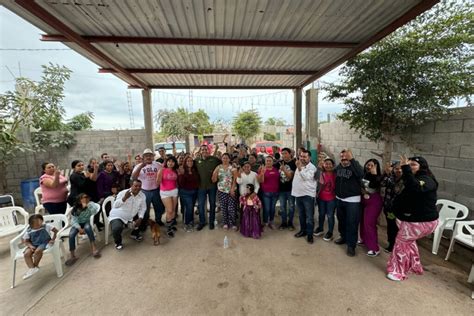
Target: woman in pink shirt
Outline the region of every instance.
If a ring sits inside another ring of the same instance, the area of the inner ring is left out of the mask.
[[[264,225],[268,226],[270,229],[274,229],[274,221],[276,204],[279,194],[279,180],[280,176],[279,171],[276,167],[273,166],[273,159],[270,155],[265,158],[265,166],[260,167],[259,174],[256,179],[261,183],[260,188],[262,192],[263,208],[263,219]]]
[[[46,210],[50,214],[65,214],[67,206],[67,198],[68,192],[67,185],[68,181],[65,177],[61,175],[59,170],[55,166],[54,164],[48,162],[42,163],[42,169],[44,174],[39,178],[40,185],[42,192],[42,197],[41,202]]]
[[[173,224],[173,220],[175,217],[175,212],[178,200],[178,188],[177,184],[178,174],[177,175],[178,164],[176,158],[173,156],[169,156],[163,164],[164,168],[160,169],[157,175],[157,183],[160,187],[160,195],[163,203],[165,207],[166,217],[167,234],[170,238],[174,237],[174,232],[178,230]]]
[[[327,215],[328,220],[328,230],[322,239],[325,241],[331,241],[333,237],[333,231],[335,223],[336,196],[335,193],[335,183],[336,175],[334,171],[335,162],[331,158],[327,158],[320,162],[316,176],[318,192],[316,197],[317,199],[319,215],[319,220],[318,227],[314,232],[314,236],[320,236],[324,234],[324,223]]]

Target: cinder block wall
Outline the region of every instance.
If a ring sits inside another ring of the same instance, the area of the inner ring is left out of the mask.
[[[426,158],[439,183],[439,188],[438,192],[439,198],[445,198],[456,201],[467,206],[471,211],[471,217],[474,211],[474,107],[459,109],[460,113],[449,117],[445,120],[428,123],[404,139],[398,136],[395,138],[394,149],[392,159],[399,160],[400,154],[421,155]],[[344,148],[351,148],[355,157],[362,164],[370,158],[378,158],[371,151],[382,154],[384,144],[371,142],[367,139],[348,127],[348,125],[340,121],[320,124],[321,141],[323,150],[334,156],[338,162],[338,153]]]
[[[17,203],[21,204],[21,193],[20,184],[22,180],[39,177],[41,173],[41,164],[46,161],[53,163],[62,169],[71,169],[71,162],[77,159],[82,160],[87,163],[91,157],[100,160],[101,153],[106,153],[115,158],[123,161],[127,159],[127,154],[131,152],[132,158],[138,153],[142,153],[146,146],[145,137],[145,132],[142,128],[138,130],[113,130],[91,131],[81,131],[75,132],[75,137],[77,144],[69,149],[60,148],[48,148],[46,152],[19,154],[16,158],[9,162],[9,166],[6,175],[7,179],[8,191],[13,194]]]

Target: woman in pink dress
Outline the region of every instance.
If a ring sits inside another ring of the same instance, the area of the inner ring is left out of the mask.
[[[387,264],[387,278],[394,281],[400,281],[407,278],[408,273],[423,274],[423,269],[416,241],[432,233],[437,226],[439,215],[436,206],[438,183],[429,168],[427,161],[422,157],[412,157],[408,159],[402,155],[401,163],[402,171],[402,179],[404,186],[403,191],[395,198],[392,208],[398,220],[399,228],[394,247]]]
[[[260,218],[261,203],[257,195],[254,191],[256,187],[252,184],[247,184],[246,186],[247,190],[246,194],[240,197],[240,205],[242,209],[242,214],[241,225],[240,230],[242,235],[246,237],[251,237],[255,239],[260,238],[263,230]]]

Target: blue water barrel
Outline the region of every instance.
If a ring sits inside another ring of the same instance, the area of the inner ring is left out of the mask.
[[[23,204],[23,208],[27,211],[31,213],[33,213],[35,208],[35,203],[36,205],[34,194],[34,190],[39,187],[39,178],[34,178],[30,179],[26,179],[21,181],[21,191]]]

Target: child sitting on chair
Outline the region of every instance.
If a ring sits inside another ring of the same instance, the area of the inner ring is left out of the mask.
[[[242,208],[242,213],[241,226],[240,228],[241,234],[247,237],[251,237],[256,239],[260,238],[263,230],[260,218],[261,202],[258,197],[254,191],[256,187],[252,184],[246,184],[247,192],[245,195],[240,197],[240,205]]]
[[[39,271],[39,267],[38,266],[43,254],[43,251],[47,249],[54,244],[58,230],[53,226],[49,224],[44,224],[43,216],[39,214],[35,214],[28,219],[29,226],[23,236],[23,241],[26,246],[24,253],[24,258],[29,270],[24,274],[23,279],[25,280],[29,278]],[[53,233],[53,237],[51,237],[51,230]]]
[[[92,254],[94,258],[98,258],[101,256],[95,244],[95,238],[93,230],[90,224],[90,217],[98,213],[100,209],[99,204],[90,201],[90,198],[87,194],[83,193],[78,195],[76,202],[72,210],[71,215],[72,216],[71,225],[72,226],[69,235],[69,245],[71,256],[65,263],[68,267],[72,265],[79,259],[75,255],[76,242],[76,238],[77,234],[87,234],[90,242]]]

